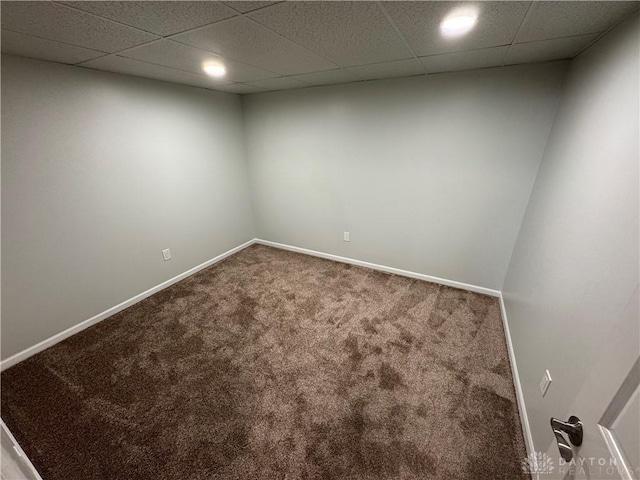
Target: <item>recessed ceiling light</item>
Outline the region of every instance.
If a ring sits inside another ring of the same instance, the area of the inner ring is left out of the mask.
[[[224,65],[217,63],[205,63],[202,67],[205,73],[210,76],[215,77],[223,77],[226,73],[226,69]]]
[[[469,15],[459,15],[455,16],[451,16],[443,20],[440,26],[442,33],[447,36],[458,36],[468,32],[473,28],[476,22],[476,17]]]

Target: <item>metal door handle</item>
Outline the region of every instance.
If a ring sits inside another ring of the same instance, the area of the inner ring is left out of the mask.
[[[567,422],[561,421],[551,417],[551,426],[554,431],[559,430],[568,434],[569,439],[573,445],[578,446],[582,445],[583,437],[583,428],[582,423],[578,417],[571,416]]]
[[[571,416],[567,422],[565,422],[552,418],[550,422],[561,456],[565,461],[570,462],[573,457],[573,451],[570,444],[564,437],[563,432],[566,433],[571,443],[576,446],[581,446],[583,439],[583,428],[582,423],[578,417]]]
[[[573,451],[571,447],[568,442],[562,434],[562,432],[558,430],[553,430],[561,457],[567,462],[571,461],[573,457]]]

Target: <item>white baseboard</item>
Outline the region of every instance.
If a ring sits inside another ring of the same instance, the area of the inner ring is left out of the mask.
[[[503,325],[511,367],[516,396],[520,416],[527,455],[534,454],[535,449],[533,441],[521,384],[516,361],[514,349],[510,333],[507,315],[502,292],[499,295],[499,300],[503,322]]]
[[[487,295],[496,297],[500,297],[500,291],[483,287],[427,275],[419,273],[381,265],[359,260],[307,249],[274,242],[260,239],[255,239],[255,243],[323,258],[376,270],[397,275],[421,280]]]
[[[79,332],[133,305],[158,292],[202,270],[255,243],[256,238],[249,241],[217,256],[172,278],[137,295],[86,320],[57,334],[42,341],[35,345],[15,354],[0,362],[0,372],[54,345]]]
[[[21,468],[22,473],[26,469],[29,475],[29,480],[43,480],[30,460],[13,435],[4,422],[5,421],[0,420],[0,426],[9,439],[11,443],[11,447],[6,450],[13,448],[20,458],[16,461],[19,461],[23,464],[25,468]],[[7,459],[3,457],[2,461],[12,462],[14,459]]]

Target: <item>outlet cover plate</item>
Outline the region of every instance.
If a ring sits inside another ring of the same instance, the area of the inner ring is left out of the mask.
[[[545,370],[545,372],[539,386],[541,393],[543,397],[545,396],[552,381],[552,379],[549,370]]]
[[[170,249],[166,249],[162,250],[162,253],[164,261],[167,261],[171,259],[171,254]]]

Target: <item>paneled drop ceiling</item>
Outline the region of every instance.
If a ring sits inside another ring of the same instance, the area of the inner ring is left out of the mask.
[[[340,83],[572,58],[593,43],[598,37],[637,9],[638,2],[597,1],[471,2],[391,1],[387,2],[347,1],[232,1],[226,2],[204,1],[1,1],[2,52],[22,56],[240,94]],[[456,38],[444,38],[438,27],[443,18],[459,7],[476,8],[479,22],[469,34]],[[200,67],[209,60],[226,65],[227,75],[220,80],[206,76]]]

